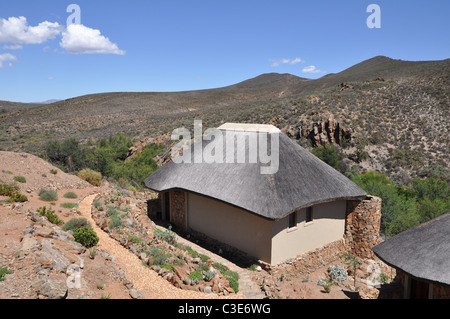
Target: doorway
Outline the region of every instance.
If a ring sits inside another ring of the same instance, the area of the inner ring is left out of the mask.
[[[422,281],[417,280],[413,278],[411,278],[410,291],[410,299],[428,299],[429,295],[429,283]]]
[[[165,192],[164,195],[164,218],[165,220],[170,222],[170,192]]]

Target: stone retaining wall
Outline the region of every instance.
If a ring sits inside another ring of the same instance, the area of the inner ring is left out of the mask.
[[[288,273],[295,270],[296,272],[305,273],[316,270],[317,268],[334,261],[339,258],[341,253],[348,251],[343,239],[338,240],[330,243],[314,250],[305,253],[275,266],[259,261],[263,268],[270,273],[284,272]]]
[[[383,241],[380,235],[381,215],[381,199],[374,196],[367,196],[367,198],[363,200],[347,200],[346,222],[344,238],[349,251],[351,253],[363,259],[374,259],[375,257],[372,248]]]

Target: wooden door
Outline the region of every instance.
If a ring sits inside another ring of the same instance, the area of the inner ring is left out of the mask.
[[[429,283],[411,278],[411,283],[410,298],[413,299],[428,299],[429,293]]]
[[[166,192],[164,195],[165,207],[165,220],[169,221],[170,223],[170,192]]]

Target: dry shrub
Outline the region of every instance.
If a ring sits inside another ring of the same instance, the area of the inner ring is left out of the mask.
[[[87,168],[80,171],[77,176],[93,185],[94,186],[101,186],[102,175],[100,173],[88,168]]]

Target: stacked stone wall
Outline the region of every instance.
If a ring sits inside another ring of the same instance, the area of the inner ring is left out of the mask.
[[[170,192],[170,222],[175,226],[181,229],[185,230],[187,229],[186,218],[186,193],[183,191],[174,190]]]
[[[383,241],[380,234],[381,216],[381,199],[374,196],[367,196],[367,198],[363,200],[351,200],[347,201],[347,205],[345,229],[344,239],[348,248],[349,252],[363,259],[374,259],[375,257],[372,248]]]

